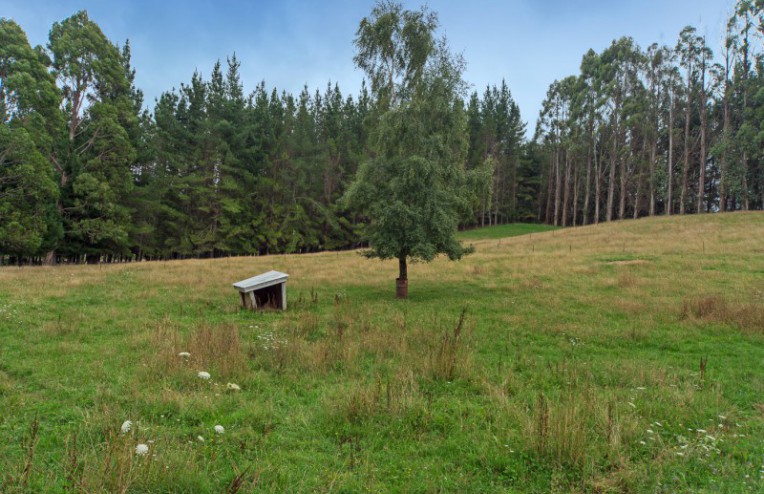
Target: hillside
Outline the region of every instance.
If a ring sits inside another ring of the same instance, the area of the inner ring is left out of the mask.
[[[477,252],[454,264],[445,260],[409,266],[409,301],[394,299],[395,262],[368,261],[354,252],[111,265],[0,269],[0,493],[53,491],[118,492],[528,492],[764,492],[764,398],[764,213],[736,213],[647,219],[495,239],[472,240]],[[290,274],[288,312],[240,312],[232,282],[272,269]],[[146,443],[149,455],[135,455],[136,445]],[[120,425],[132,420],[131,431],[121,435]],[[211,380],[199,379],[198,371],[210,372]]]

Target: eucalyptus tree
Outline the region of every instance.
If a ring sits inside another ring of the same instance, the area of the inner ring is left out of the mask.
[[[676,60],[676,51],[667,47],[664,50],[664,58],[666,65],[662,71],[661,85],[665,95],[665,101],[668,111],[667,136],[666,183],[666,195],[664,199],[664,212],[668,217],[673,213],[674,207],[675,158],[676,112],[678,101],[678,95],[681,91],[681,77],[678,69],[675,64]]]
[[[370,244],[366,256],[384,259],[397,259],[399,266],[396,295],[404,299],[408,293],[408,260],[430,261],[441,253],[456,261],[469,251],[455,237],[458,222],[468,214],[471,200],[467,187],[468,179],[464,166],[467,148],[467,122],[462,100],[465,87],[462,77],[463,61],[449,52],[445,40],[436,40],[437,16],[425,9],[415,12],[405,10],[398,4],[380,1],[373,10],[371,17],[361,21],[355,41],[357,66],[367,72],[378,106],[383,109],[372,137],[373,156],[361,165],[345,196],[346,203],[365,213],[369,221],[363,233]]]
[[[626,143],[625,104],[639,82],[637,69],[642,57],[641,51],[632,38],[625,37],[613,42],[600,56],[602,65],[601,72],[603,90],[606,96],[610,116],[609,123],[612,128],[612,141],[608,177],[608,187],[606,221],[612,221],[615,205],[616,170],[620,171],[620,184],[618,217],[625,218],[626,188],[629,176],[627,165],[623,158],[626,153],[624,149]]]
[[[591,49],[582,58],[576,101],[576,109],[580,119],[585,120],[586,136],[586,170],[584,200],[582,211],[582,221],[585,226],[589,222],[590,214],[590,204],[592,181],[594,181],[594,213],[593,222],[598,223],[600,218],[601,180],[600,160],[598,158],[596,133],[601,123],[601,109],[602,103],[597,85],[600,60],[599,55]]]
[[[753,144],[757,131],[757,126],[750,111],[752,78],[755,74],[753,68],[755,57],[753,46],[755,38],[755,29],[764,34],[764,24],[761,19],[764,7],[760,1],[746,0],[740,0],[737,4],[732,21],[736,24],[738,32],[738,42],[737,49],[738,59],[735,67],[733,84],[738,101],[736,113],[742,116],[735,132],[734,139],[734,144],[740,154],[739,187],[742,208],[745,212],[750,209],[749,164],[751,156],[756,152]]]
[[[688,184],[690,165],[690,157],[693,151],[691,147],[691,120],[693,105],[693,93],[698,81],[698,68],[700,55],[699,50],[699,38],[696,34],[697,29],[692,26],[686,26],[681,32],[676,48],[680,63],[685,73],[684,107],[685,112],[683,164],[681,178],[680,209],[678,214],[685,214],[687,207]]]
[[[548,155],[548,166],[545,174],[546,182],[546,204],[544,221],[551,224],[558,225],[560,220],[560,210],[562,179],[561,167],[562,143],[564,132],[564,126],[562,117],[564,101],[559,81],[554,81],[547,90],[546,98],[542,103],[542,108],[540,112],[535,133],[535,141],[544,143],[547,149],[551,149]]]
[[[708,46],[704,35],[697,38],[698,46],[698,61],[699,83],[698,81],[700,116],[701,120],[700,135],[699,182],[697,200],[697,212],[709,211],[711,206],[707,204],[706,197],[706,175],[708,148],[709,131],[708,126],[708,108],[709,104],[710,88],[707,81],[709,80],[708,74],[710,69],[713,57],[713,52]]]
[[[354,42],[356,49],[355,64],[366,73],[371,84],[372,93],[376,96],[379,107],[385,109],[395,107],[400,101],[411,98],[413,89],[418,86],[424,75],[425,69],[433,54],[436,42],[434,34],[438,26],[437,14],[424,8],[417,11],[404,10],[401,4],[390,0],[381,0],[376,3],[370,15],[361,20]]]
[[[665,90],[663,82],[670,67],[668,63],[670,58],[670,52],[668,48],[654,43],[646,50],[646,73],[648,93],[649,116],[646,120],[646,137],[649,142],[649,215],[653,217],[656,213],[657,193],[656,179],[659,143],[661,136],[661,125],[664,123],[661,118]]]
[[[739,37],[735,31],[736,25],[736,20],[734,15],[727,22],[723,43],[722,62],[714,66],[715,85],[721,96],[722,130],[720,138],[712,152],[719,156],[719,211],[724,212],[728,209],[730,177],[728,168],[733,155],[732,150],[733,121],[732,123],[733,73],[737,60],[739,50]]]

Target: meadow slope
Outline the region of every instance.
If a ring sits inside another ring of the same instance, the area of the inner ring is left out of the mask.
[[[636,220],[502,238],[473,239],[477,252],[456,263],[443,260],[410,266],[409,301],[393,299],[397,263],[366,260],[354,252],[106,265],[0,269],[0,489],[1,493],[31,492],[764,492],[764,225],[763,213],[736,213]],[[256,313],[242,311],[231,283],[273,269],[288,273],[289,311]],[[146,456],[135,455],[135,447],[143,442],[150,450]],[[130,432],[119,432],[125,420],[133,422]],[[198,371],[210,372],[210,380],[199,379]]]

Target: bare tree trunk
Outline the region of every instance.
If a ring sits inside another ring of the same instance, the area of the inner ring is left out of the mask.
[[[625,162],[621,162],[620,171],[620,183],[619,206],[619,220],[624,219],[626,210],[627,190],[628,175],[627,174],[627,165]]]
[[[566,227],[568,223],[569,204],[571,183],[571,169],[570,154],[569,150],[565,150],[565,167],[564,190],[563,195],[562,218],[562,226]]]
[[[690,144],[690,133],[691,111],[691,82],[688,82],[687,92],[688,90],[685,114],[684,147],[684,158],[682,174],[682,179],[680,201],[680,215],[684,215],[686,211],[686,199],[688,191],[688,178],[689,166]],[[689,75],[687,80],[690,80]]]
[[[707,111],[705,83],[706,69],[705,55],[702,55],[700,90],[700,100],[699,102],[701,115],[700,156],[699,179],[699,187],[697,201],[697,213],[700,214],[706,210],[705,203],[705,189],[706,157]]]
[[[601,156],[597,152],[595,142],[595,147],[593,155],[595,162],[594,161],[595,189],[595,208],[594,223],[597,224],[599,223],[600,215],[601,193]]]
[[[636,175],[636,189],[633,204],[633,210],[632,219],[638,219],[639,215],[640,207],[639,209],[644,178],[642,174],[638,172]],[[644,155],[646,150],[644,149],[647,145],[647,141],[643,141],[642,150],[641,154]],[[649,182],[649,176],[648,179]]]
[[[655,177],[657,154],[657,139],[653,138],[651,143],[649,163],[649,216],[654,216],[656,212],[656,200],[655,181]]]
[[[555,171],[555,188],[554,211],[554,225],[558,226],[560,222],[560,212],[561,190],[561,179],[562,181],[560,166],[559,145],[555,151],[555,161],[554,165]]]
[[[726,184],[727,177],[726,176],[728,151],[727,147],[730,139],[730,107],[729,100],[728,89],[726,87],[723,105],[724,107],[724,114],[723,135],[724,147],[720,162],[720,180],[719,184],[720,202],[720,212],[725,212],[726,210],[727,197]]]
[[[553,161],[549,167],[549,171],[547,175],[547,190],[546,199],[545,224],[551,224],[552,220],[551,216],[552,210],[553,185],[554,173],[554,166]]]
[[[606,219],[608,222],[612,221],[614,204],[615,180],[615,175],[618,151],[617,134],[617,126],[616,124],[613,140],[613,148],[610,163],[608,189]]]
[[[585,184],[584,201],[582,213],[582,223],[585,227],[588,223],[589,211],[589,207],[591,187],[592,163],[592,147],[593,141],[592,132],[593,134],[591,123],[589,135],[590,136],[589,145],[587,151],[587,166]]]
[[[637,186],[633,204],[633,216],[632,214],[633,219],[638,219],[639,209],[640,194],[641,194],[642,179],[637,178]]]
[[[669,217],[673,211],[673,172],[674,130],[674,121],[675,117],[674,110],[674,103],[673,88],[672,90],[669,105],[669,137],[668,152],[667,175],[667,201],[665,207],[665,212]]]
[[[571,222],[574,227],[577,225],[577,207],[578,203],[580,174],[577,167],[574,162],[573,167],[573,182],[572,217]]]
[[[750,206],[749,199],[748,178],[747,180],[748,170],[748,161],[749,159],[747,151],[744,150],[742,160],[742,185],[741,183],[743,198],[743,210],[748,211]]]
[[[404,299],[408,298],[408,287],[407,264],[407,256],[403,254],[399,256],[399,276],[396,280],[396,297]]]

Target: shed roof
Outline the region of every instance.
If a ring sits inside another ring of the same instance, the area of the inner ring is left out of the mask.
[[[234,283],[233,286],[241,292],[247,292],[258,289],[286,282],[288,274],[276,271],[271,271]]]

